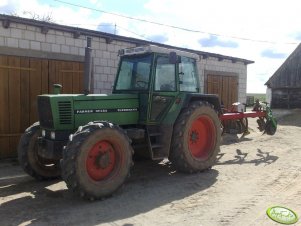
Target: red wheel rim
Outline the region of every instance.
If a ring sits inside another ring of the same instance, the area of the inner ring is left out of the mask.
[[[190,127],[188,138],[188,147],[190,152],[194,158],[199,159],[207,159],[215,143],[216,136],[216,132],[214,124],[211,118],[207,116],[200,116],[192,122],[191,129]]]
[[[115,167],[116,161],[116,151],[108,141],[99,141],[89,150],[88,155],[86,161],[86,169],[88,174],[93,180],[98,181],[102,180],[110,175],[111,174]]]

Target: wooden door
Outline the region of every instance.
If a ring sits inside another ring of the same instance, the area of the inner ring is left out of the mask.
[[[40,60],[25,58],[10,56],[0,56],[0,157],[13,157],[16,153],[16,148],[22,133],[29,125],[36,121],[37,117],[37,111],[36,96],[42,93],[48,93],[48,72],[46,71],[48,63],[47,60]]]
[[[207,77],[206,87],[205,90],[207,94],[217,94],[219,97],[222,104],[227,108],[231,107],[232,103],[237,102],[238,100],[238,80],[237,76],[231,76],[213,75],[209,74]]]
[[[16,151],[19,140],[26,128],[38,120],[37,105],[36,96],[45,93],[51,93],[52,89],[53,83],[60,83],[64,86],[63,91],[66,93],[78,93],[82,92],[83,82],[83,64],[78,62],[53,61],[53,60],[40,59],[12,56],[0,56],[0,158],[15,157],[16,155]],[[51,67],[55,64],[56,66],[54,72]]]
[[[52,92],[53,90],[53,84],[57,83],[62,85],[63,86],[62,91],[62,93],[83,93],[83,74],[84,72],[83,67],[83,63],[77,62],[59,61],[53,60],[49,62],[49,91]]]

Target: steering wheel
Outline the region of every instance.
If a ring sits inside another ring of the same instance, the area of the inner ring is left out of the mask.
[[[137,80],[136,83],[137,87],[142,88],[146,88],[148,86],[148,82],[140,80]]]

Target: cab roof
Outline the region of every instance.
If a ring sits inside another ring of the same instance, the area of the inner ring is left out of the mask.
[[[158,46],[154,45],[144,45],[146,46],[142,46],[129,48],[122,49],[118,51],[119,56],[132,55],[136,55],[146,53],[159,53],[168,54],[172,52],[174,52],[178,55],[196,59],[197,60],[199,60],[200,59],[198,55],[190,52],[187,52],[175,49],[171,49]]]

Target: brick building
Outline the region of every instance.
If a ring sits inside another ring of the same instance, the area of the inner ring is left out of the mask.
[[[118,66],[118,49],[151,44],[169,48],[174,48],[199,54],[200,59],[198,66],[202,92],[218,94],[226,106],[237,101],[246,102],[247,65],[255,62],[244,59],[189,49],[180,48],[157,43],[90,30],[66,26],[6,15],[0,15],[0,124],[0,157],[15,156],[15,148],[21,134],[26,127],[37,120],[36,103],[35,97],[39,94],[52,92],[52,83],[62,83],[64,93],[77,93],[82,92],[83,63],[87,36],[92,37],[93,59],[93,93],[110,93]]]

